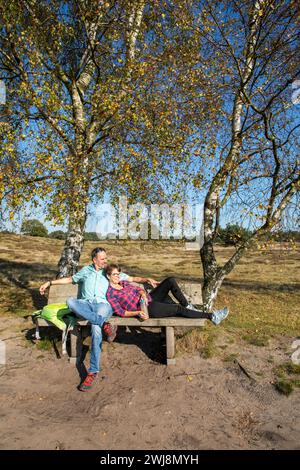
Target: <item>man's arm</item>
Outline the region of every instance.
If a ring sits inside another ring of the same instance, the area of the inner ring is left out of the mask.
[[[70,284],[73,282],[72,277],[64,277],[66,278],[57,279],[49,281],[48,281],[40,286],[39,291],[41,295],[43,295],[45,294],[45,290],[52,285],[59,285]]]

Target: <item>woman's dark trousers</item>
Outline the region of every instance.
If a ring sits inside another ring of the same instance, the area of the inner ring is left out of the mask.
[[[176,316],[181,316],[191,318],[210,318],[209,313],[188,309],[187,308],[188,302],[177,283],[174,277],[168,277],[155,288],[150,293],[152,300],[149,304],[148,308],[149,316],[155,318],[169,317]],[[169,295],[170,291],[179,303],[170,303],[170,299]]]

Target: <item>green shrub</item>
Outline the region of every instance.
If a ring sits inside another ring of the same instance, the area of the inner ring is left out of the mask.
[[[46,228],[39,220],[35,219],[27,219],[29,220],[24,220],[21,227],[21,232],[25,235],[43,237],[47,237],[48,235],[48,231]]]
[[[218,240],[219,242],[224,244],[225,245],[238,245],[245,242],[245,241],[249,239],[252,234],[252,232],[236,224],[227,224],[226,228],[221,228],[219,229]]]
[[[51,232],[49,235],[50,238],[58,239],[60,240],[64,240],[66,237],[66,233],[61,230],[58,230]]]

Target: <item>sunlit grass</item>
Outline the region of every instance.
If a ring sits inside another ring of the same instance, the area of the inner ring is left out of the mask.
[[[225,332],[235,341],[243,341],[250,344],[263,347],[269,344],[269,340],[276,335],[297,336],[300,330],[300,260],[299,245],[296,250],[285,251],[280,249],[248,252],[235,269],[225,280],[220,290],[216,305],[216,309],[227,305],[230,309],[229,317],[219,326],[215,327],[208,322],[204,330],[196,329],[177,341],[178,354],[196,349],[208,357],[218,353],[218,349],[215,345],[217,336]],[[25,237],[16,235],[0,234],[0,256],[1,260],[0,279],[0,313],[10,312],[21,317],[41,307],[47,301],[38,294],[38,287],[45,281],[55,277],[57,265],[64,241],[35,237]],[[202,278],[202,270],[198,251],[186,251],[184,242],[163,242],[99,241],[100,242],[85,242],[80,265],[90,263],[90,252],[95,246],[100,245],[107,249],[109,261],[118,261],[125,271],[132,275],[150,276],[160,280],[168,276],[174,276],[179,280],[187,280],[200,283]],[[234,252],[233,248],[218,246],[216,250],[218,262],[222,263]]]

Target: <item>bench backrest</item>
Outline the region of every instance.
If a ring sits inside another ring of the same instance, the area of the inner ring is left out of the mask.
[[[68,297],[77,297],[78,285],[72,284],[68,284],[64,285],[52,285],[49,291],[48,304],[53,303],[64,303]],[[179,284],[185,294],[190,302],[197,305],[201,305],[202,303],[201,284],[182,281],[182,283],[180,280]]]
[[[77,298],[78,285],[74,284],[68,284],[64,285],[52,285],[49,290],[48,303],[48,304],[57,303],[64,303],[68,297],[73,297]]]

